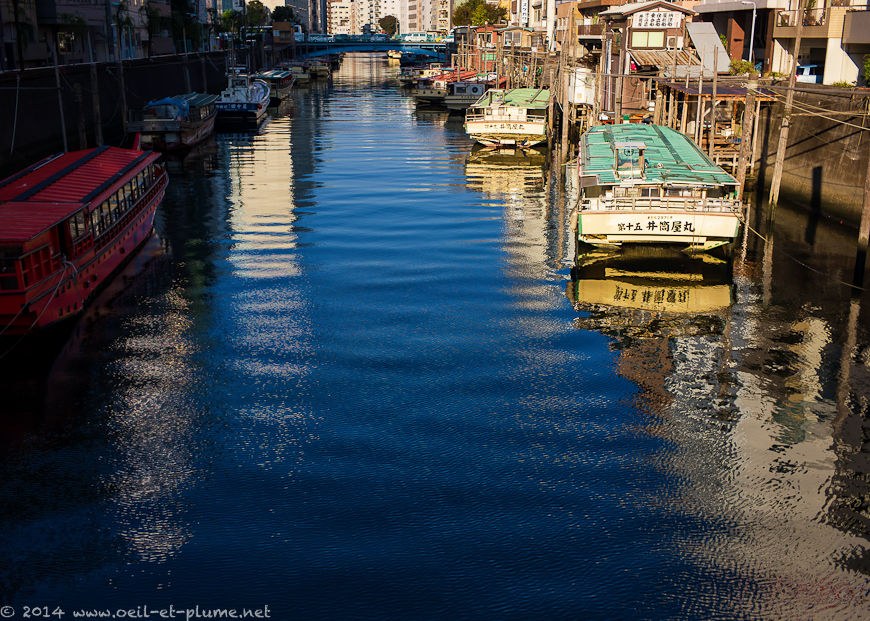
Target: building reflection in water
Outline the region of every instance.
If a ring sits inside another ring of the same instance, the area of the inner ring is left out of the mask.
[[[565,290],[578,314],[574,326],[608,335],[617,354],[616,371],[640,387],[634,404],[650,414],[645,433],[669,440],[657,466],[683,476],[680,498],[671,500],[696,519],[721,519],[722,536],[707,540],[674,542],[688,561],[702,567],[715,567],[744,586],[727,590],[734,610],[767,615],[798,613],[814,605],[834,616],[867,597],[868,472],[855,455],[866,449],[867,435],[855,429],[867,415],[867,366],[853,363],[855,326],[847,327],[845,349],[841,330],[809,303],[799,309],[777,304],[771,276],[773,256],[768,244],[750,253],[750,260],[730,264],[711,257],[657,256],[657,251],[582,255]],[[865,378],[863,395],[856,400],[854,387],[843,386],[844,371]],[[696,598],[710,597],[717,591],[714,584],[697,584]],[[842,426],[852,425],[852,441],[844,442]],[[859,313],[853,300],[850,315],[854,323]]]

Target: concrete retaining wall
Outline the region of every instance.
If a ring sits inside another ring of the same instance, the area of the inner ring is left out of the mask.
[[[64,149],[54,67],[46,67],[0,74],[0,176],[4,176],[47,155]],[[89,64],[66,65],[59,67],[66,136],[69,150],[96,146],[96,123],[101,125],[104,144],[120,145],[123,140],[121,82],[121,66],[117,63],[98,63],[93,66]],[[199,54],[164,56],[123,61],[123,80],[126,87],[126,102],[128,109],[140,108],[149,100],[190,91],[218,93],[225,87],[227,52],[212,52]],[[99,103],[99,119],[96,114],[95,95]]]
[[[862,113],[867,112],[870,101],[870,92],[866,89],[843,89],[831,87],[813,87],[801,86],[795,94],[795,105],[784,163],[780,195],[784,199],[807,207],[813,211],[827,214],[844,221],[857,224],[862,210],[863,188],[870,151],[870,131],[859,129],[863,126],[870,128],[870,121]],[[759,160],[759,182],[768,185],[773,173],[784,105],[780,102],[762,112],[759,127],[761,134],[761,156]],[[838,112],[825,119],[811,112],[815,107]],[[786,88],[774,87],[784,101]],[[846,121],[854,126],[846,125],[836,121]]]

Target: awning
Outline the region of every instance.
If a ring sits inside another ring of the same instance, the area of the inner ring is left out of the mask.
[[[629,54],[638,66],[651,66],[664,69],[673,68],[675,52],[676,52],[676,63],[677,67],[691,65],[701,65],[700,60],[693,50],[648,50],[630,49]]]

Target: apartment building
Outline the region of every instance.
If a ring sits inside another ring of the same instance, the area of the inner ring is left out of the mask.
[[[866,55],[870,54],[870,19],[866,0],[819,0],[800,11],[798,0],[789,0],[789,8],[775,12],[772,33],[773,44],[771,70],[786,74],[790,69],[799,20],[803,23],[800,48],[797,52],[798,65],[811,66],[814,80],[825,85],[839,82],[864,83],[861,69]]]

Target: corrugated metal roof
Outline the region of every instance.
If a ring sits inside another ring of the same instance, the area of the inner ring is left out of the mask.
[[[723,73],[728,71],[730,58],[712,23],[708,22],[686,23],[686,28],[694,47],[697,51],[706,69],[710,72]]]
[[[720,82],[717,86],[717,99],[745,99],[747,91],[746,87],[730,84]],[[696,97],[700,94],[697,80],[686,87],[685,83],[666,80],[656,79],[662,86],[666,86],[680,92]],[[774,100],[775,96],[774,92],[767,89],[760,88],[756,90],[756,98],[762,100]],[[701,89],[702,96],[712,98],[713,92],[713,86],[710,80],[705,79]]]
[[[54,203],[58,202],[67,203],[80,202],[143,155],[144,152],[114,147],[101,148],[70,152],[49,160],[37,168],[22,176],[0,182],[0,203],[19,200]],[[160,156],[150,153],[148,159],[155,160]]]
[[[507,91],[499,89],[492,89],[486,92],[480,100],[474,104],[474,107],[484,107],[495,103],[532,109],[546,109],[548,104],[550,95],[549,89],[520,88]]]
[[[645,66],[653,66],[661,68],[672,68],[674,63],[674,50],[642,50],[632,49],[628,52],[638,65]],[[700,65],[702,60],[695,54],[693,50],[684,50],[676,50],[676,56],[677,66],[696,65]]]
[[[617,142],[641,142],[646,143],[644,176],[646,180],[656,183],[679,185],[701,185],[712,186],[737,184],[736,180],[713,162],[686,135],[666,127],[641,124],[598,125],[583,134],[581,138],[580,160],[582,175],[595,175],[601,185],[615,184],[619,181],[614,172],[614,155],[611,145]]]
[[[22,203],[7,203],[0,205],[0,243],[22,243],[30,240],[82,208],[81,203],[42,203],[24,202]]]

